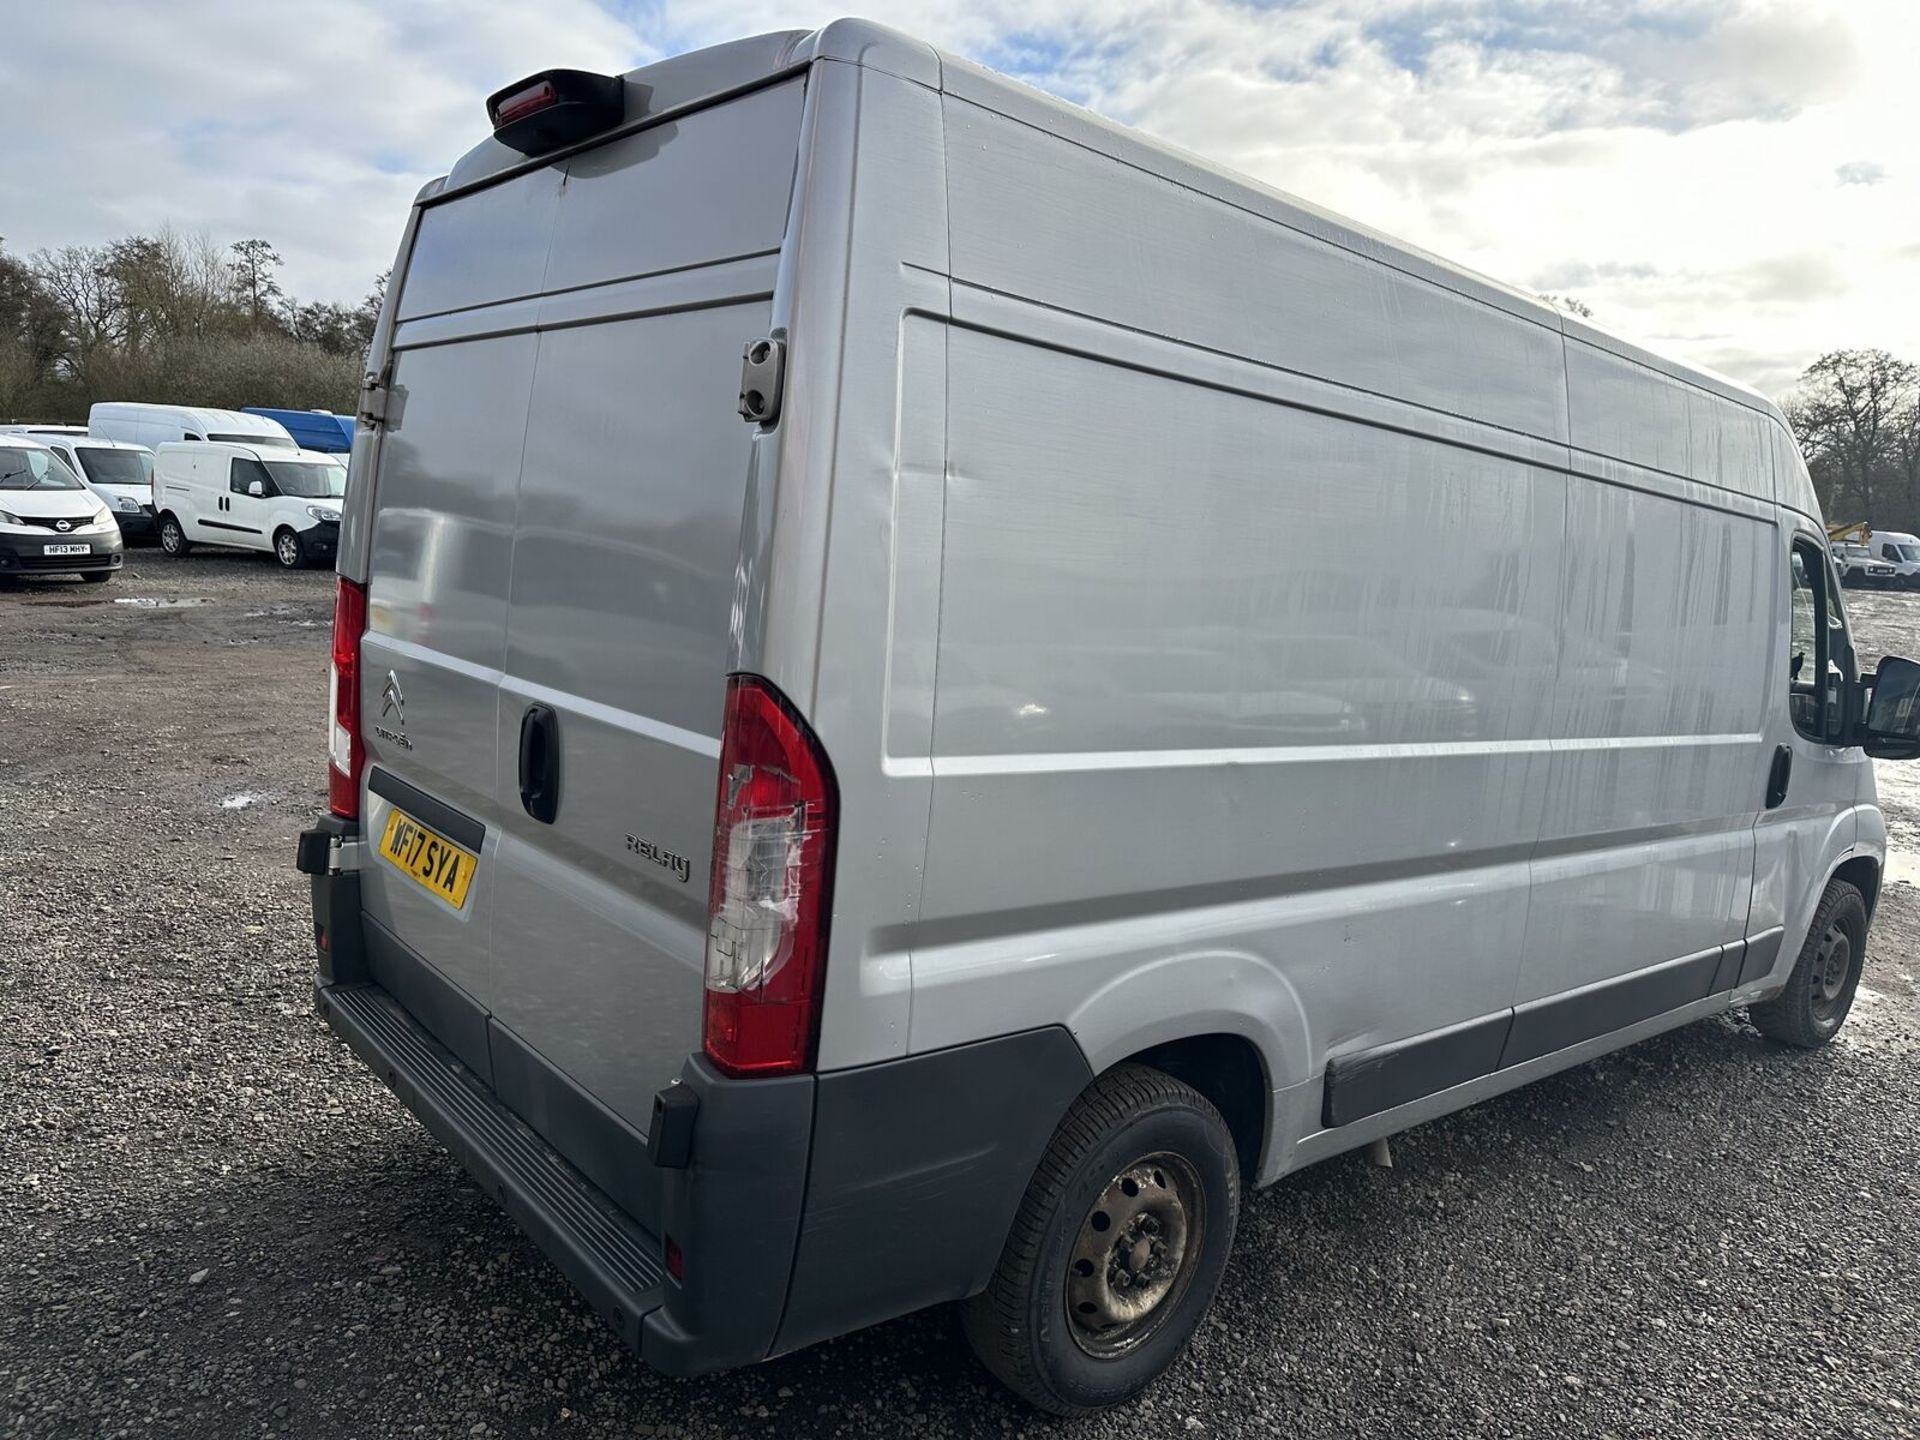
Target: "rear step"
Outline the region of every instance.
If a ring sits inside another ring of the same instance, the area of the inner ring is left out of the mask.
[[[661,1245],[570,1165],[551,1151],[529,1127],[496,1099],[492,1092],[377,985],[322,986],[317,995],[318,1009],[329,1024],[457,1158],[559,1267],[629,1346],[638,1352],[642,1319],[665,1301]]]

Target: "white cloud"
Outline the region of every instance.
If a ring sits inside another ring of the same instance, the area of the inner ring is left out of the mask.
[[[1777,392],[1821,349],[1877,344],[1920,360],[1920,172],[1903,160],[1920,120],[1910,61],[1920,50],[1920,9],[1907,0],[1310,0],[1270,7],[1216,0],[879,0],[868,13],[1521,287],[1577,295],[1609,326]],[[0,68],[40,93],[84,95],[84,102],[30,113],[0,173],[0,231],[16,251],[173,223],[275,241],[295,292],[353,299],[388,261],[408,198],[478,136],[485,93],[548,63],[609,70],[740,33],[821,25],[836,13],[809,0],[671,0],[621,20],[585,0],[551,0],[536,9],[460,0],[398,6],[302,0],[274,7],[271,33],[237,0],[195,0],[190,5],[36,6],[11,22]]]

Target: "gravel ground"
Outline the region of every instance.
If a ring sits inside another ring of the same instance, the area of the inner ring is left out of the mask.
[[[294,835],[323,806],[321,736],[330,575],[280,573],[264,558],[135,554],[127,572],[103,588],[48,583],[0,594],[0,1131],[0,1427],[6,1435],[1155,1436],[1920,1435],[1920,1099],[1915,968],[1920,892],[1889,885],[1858,1006],[1840,1042],[1811,1056],[1776,1049],[1736,1017],[1702,1023],[1398,1137],[1391,1171],[1349,1155],[1252,1197],[1221,1301],[1185,1363],[1137,1405],[1082,1424],[1045,1422],[1011,1403],[971,1365],[949,1314],[927,1313],[749,1371],[691,1384],[656,1378],[625,1354],[488,1199],[325,1031],[311,1010],[305,886],[290,868]],[[1920,654],[1920,598],[1864,596],[1852,602],[1864,648]],[[1897,839],[1915,846],[1920,784],[1882,768]]]

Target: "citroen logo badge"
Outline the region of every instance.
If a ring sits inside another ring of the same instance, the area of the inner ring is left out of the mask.
[[[389,669],[382,692],[382,707],[381,714],[383,718],[391,714],[397,715],[400,723],[404,725],[404,696],[396,675],[393,671]]]

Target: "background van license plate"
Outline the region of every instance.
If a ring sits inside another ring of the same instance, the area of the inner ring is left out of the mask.
[[[391,811],[379,847],[381,855],[418,883],[457,909],[462,909],[479,859],[474,854],[446,839],[399,810]]]
[[[86,543],[60,543],[44,545],[44,553],[51,556],[64,555],[82,555],[90,553],[90,545]]]

